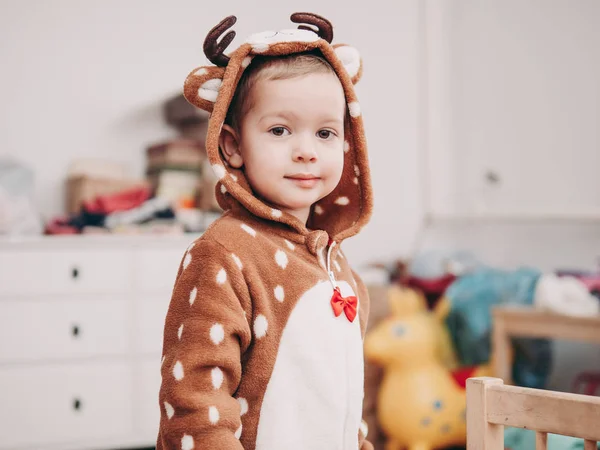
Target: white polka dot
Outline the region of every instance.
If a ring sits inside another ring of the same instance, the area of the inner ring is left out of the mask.
[[[218,409],[214,406],[210,406],[212,407],[209,407],[209,419],[210,423],[214,425],[217,423],[218,423],[220,417]]]
[[[189,299],[190,307],[194,303],[197,296],[197,293],[198,291],[196,287],[194,287],[191,292],[190,295]]]
[[[245,415],[248,411],[249,409],[247,400],[244,398],[238,398],[238,401],[240,405],[241,410],[240,411],[240,416],[241,416]]]
[[[209,72],[205,69],[207,68],[201,68],[194,72],[194,75],[201,76],[206,74]]]
[[[289,241],[288,240],[284,240],[285,243],[290,250],[294,250],[295,249],[295,245]]]
[[[220,190],[223,195],[225,195],[227,193],[227,189],[226,189],[225,185],[221,184],[220,186]]]
[[[361,112],[360,105],[358,102],[355,101],[348,104],[348,106],[349,112],[351,116],[356,118],[356,117],[360,116]]]
[[[222,325],[218,323],[212,326],[210,330],[210,336],[211,340],[215,345],[219,345],[224,339],[224,329]]]
[[[246,56],[243,60],[241,64],[242,68],[246,69],[245,68],[251,63],[252,59],[252,57],[250,56]]]
[[[232,253],[231,256],[233,259],[235,263],[241,271],[243,269],[243,265],[239,257],[236,255]]]
[[[238,177],[234,174],[230,174],[231,178],[236,182],[238,181]]]
[[[361,432],[364,438],[366,438],[368,434],[368,427],[367,423],[363,420],[361,420],[360,429]]]
[[[338,205],[345,206],[349,204],[350,202],[348,198],[346,197],[340,197],[336,199],[335,202]]]
[[[339,263],[335,260],[334,259],[334,264],[336,268],[337,271],[340,272],[341,272],[341,267]]]
[[[212,386],[213,384],[214,389],[220,389],[222,385],[224,378],[224,377],[223,373],[221,369],[217,367],[216,367],[212,369],[211,374]]]
[[[280,302],[283,302],[284,300],[284,291],[282,286],[277,286],[274,290],[274,294],[276,299]]]
[[[344,141],[344,153],[348,153],[349,149],[350,149],[350,145],[348,141]]]
[[[322,207],[320,205],[316,205],[314,208],[314,212],[318,215],[322,215],[324,211]]]
[[[252,45],[252,48],[255,53],[262,53],[266,52],[269,48],[269,46],[267,43],[261,42],[260,43],[256,43]]]
[[[216,279],[217,283],[221,285],[225,283],[227,279],[227,274],[225,270],[225,269],[222,268],[218,273]]]
[[[181,445],[181,449],[184,450],[190,450],[194,449],[194,441],[192,436],[185,434],[182,438]]]
[[[358,166],[359,165],[354,165],[354,170],[357,177],[360,176],[360,170]]]
[[[177,361],[174,366],[173,369],[173,374],[174,376],[177,381],[181,381],[184,377],[184,372],[182,363],[179,361]]]
[[[178,330],[178,339],[181,340],[183,330],[184,326],[182,323]]]
[[[280,267],[284,269],[286,268],[288,263],[288,259],[286,253],[281,250],[277,250],[276,254],[275,255],[275,259],[277,263]]]
[[[236,431],[234,435],[238,441],[241,437],[242,431],[242,425],[240,425],[240,426]]]
[[[188,267],[192,260],[192,257],[190,253],[188,252],[185,257],[183,264],[184,269],[186,269]]]
[[[225,176],[226,172],[225,167],[219,164],[214,164],[212,167],[215,174],[219,179],[221,179]]]
[[[254,325],[254,331],[257,338],[259,339],[265,336],[267,332],[268,327],[268,323],[266,317],[260,313],[255,320]]]
[[[356,186],[357,185],[359,184],[359,181],[357,177],[354,177],[353,182]]]
[[[249,234],[254,237],[256,236],[256,231],[252,228],[245,224],[241,224],[241,228]]]
[[[174,413],[175,412],[173,407],[168,402],[164,402],[165,411],[168,418],[169,419],[171,419],[173,417]]]
[[[271,213],[274,218],[278,218],[282,217],[282,211],[277,209],[273,209],[272,208]]]

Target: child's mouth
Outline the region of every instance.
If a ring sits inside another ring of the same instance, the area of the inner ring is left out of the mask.
[[[311,174],[297,174],[295,175],[287,176],[284,178],[288,179],[298,186],[304,188],[311,188],[315,186],[321,178]]]

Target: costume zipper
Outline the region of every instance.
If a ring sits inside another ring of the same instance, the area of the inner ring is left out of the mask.
[[[343,448],[347,447],[346,439],[347,435],[348,422],[349,410],[348,400],[349,396],[349,390],[348,381],[346,378],[345,383],[345,389],[346,394],[344,397],[344,412],[345,410],[343,432],[342,436]],[[331,269],[331,257],[332,251],[336,244],[336,241],[331,241],[327,252],[326,263],[326,267],[330,281],[332,285],[334,290],[339,290],[338,285],[333,272]],[[348,347],[346,347],[345,358],[345,366],[348,367],[349,366]]]
[[[337,282],[334,275],[333,271],[331,269],[331,255],[332,251],[336,244],[336,242],[335,241],[331,241],[327,252],[326,263],[326,268],[328,275],[330,281],[334,290],[338,288]]]

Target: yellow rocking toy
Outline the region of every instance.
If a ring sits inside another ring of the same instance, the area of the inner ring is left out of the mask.
[[[377,418],[381,428],[389,438],[385,450],[428,450],[466,444],[466,406],[465,383],[468,377],[489,375],[488,366],[452,371],[448,364],[448,340],[441,312],[435,313],[419,307],[407,307],[398,297],[390,299],[392,316],[384,320],[367,335],[365,342],[365,354],[368,359],[384,368],[384,377],[378,393]]]

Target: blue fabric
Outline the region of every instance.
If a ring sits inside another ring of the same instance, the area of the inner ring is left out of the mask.
[[[462,276],[449,286],[445,294],[451,305],[446,322],[461,364],[466,365],[475,365],[487,363],[490,359],[490,338],[492,325],[491,314],[491,307],[504,304],[532,305],[536,285],[541,275],[540,271],[528,268],[521,268],[511,271],[488,268],[481,268]],[[552,354],[551,341],[544,339],[532,339],[514,338],[513,342],[514,350],[513,380],[517,385],[535,388],[543,388],[550,374],[552,362]]]

